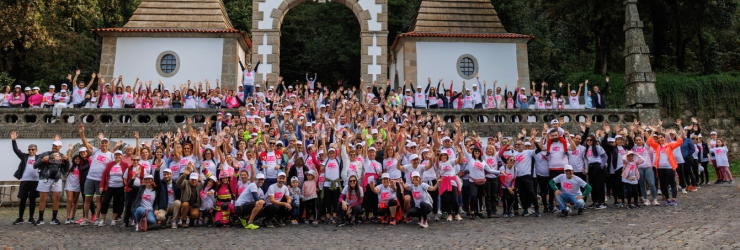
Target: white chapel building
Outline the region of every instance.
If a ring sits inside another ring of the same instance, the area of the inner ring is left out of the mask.
[[[211,82],[211,87],[216,88],[215,80],[220,79],[221,88],[236,89],[237,84],[241,84],[242,73],[237,58],[246,66],[251,54],[251,42],[246,33],[232,27],[225,8],[221,0],[190,0],[185,2],[166,0],[143,0],[127,23],[121,28],[107,28],[93,29],[94,33],[103,38],[100,66],[100,73],[107,79],[123,75],[126,85],[133,85],[135,78],[139,77],[141,81],[152,81],[154,87],[161,78],[167,88],[186,83],[190,79],[194,85],[207,79]]]
[[[432,78],[434,88],[441,77],[449,89],[450,79],[454,81],[453,89],[458,91],[462,90],[462,82],[466,81],[466,88],[470,88],[476,82],[475,75],[479,73],[481,84],[485,79],[488,83],[488,89],[492,88],[494,80],[498,80],[497,86],[503,89],[507,86],[509,90],[513,90],[516,84],[516,79],[519,78],[522,86],[529,89],[529,77],[527,43],[535,37],[531,36],[509,33],[504,28],[490,0],[472,0],[460,1],[438,0],[422,0],[415,20],[409,32],[398,35],[392,45],[388,59],[388,74],[393,87],[399,87],[407,80],[413,79],[415,87],[421,85],[426,88],[428,78]]]

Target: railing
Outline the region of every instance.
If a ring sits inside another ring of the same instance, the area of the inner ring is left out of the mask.
[[[135,131],[139,131],[141,137],[152,137],[161,132],[172,131],[186,123],[187,118],[193,118],[195,127],[203,126],[200,122],[206,117],[215,120],[217,111],[213,109],[149,109],[145,110],[137,109],[63,109],[61,118],[53,124],[51,109],[0,109],[0,138],[7,138],[10,131],[18,131],[19,138],[50,138],[57,134],[67,138],[78,136],[77,124],[86,123],[86,130],[89,137],[101,132],[112,138],[131,138]],[[578,128],[578,122],[583,122],[588,118],[592,119],[595,125],[600,127],[601,123],[606,121],[612,124],[627,124],[637,118],[644,122],[653,117],[658,117],[659,111],[651,109],[617,109],[541,110],[518,110],[473,109],[463,110],[433,109],[422,111],[443,117],[449,126],[456,118],[462,122],[462,129],[476,131],[482,136],[490,136],[500,131],[508,134],[526,128],[536,128],[541,129],[543,123],[562,117],[565,122],[564,127],[574,130]],[[226,110],[237,116],[239,110]]]

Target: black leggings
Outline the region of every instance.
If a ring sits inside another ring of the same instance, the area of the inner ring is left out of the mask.
[[[391,207],[395,207],[398,206],[398,202],[395,200],[390,200],[387,205],[386,208],[382,209],[379,208],[378,211],[378,215],[383,216],[387,213],[390,215],[390,211]],[[391,219],[393,219],[392,217]]]
[[[378,195],[374,193],[370,187],[368,184],[365,190],[362,206],[364,210],[364,214],[366,218],[370,216],[368,215],[371,213],[375,216],[377,212],[378,206]]]
[[[510,193],[508,189],[503,189],[502,187],[503,199],[503,213],[506,214],[513,214],[512,209],[516,208],[517,206],[516,196],[516,192],[513,194]]]
[[[485,191],[485,184],[483,185],[478,185],[474,183],[471,178],[471,180],[467,181],[471,183],[469,185],[470,203],[471,211],[476,215],[480,215],[480,208],[484,205],[483,200],[484,195]]]
[[[624,168],[620,168],[615,170],[614,174],[610,174],[610,179],[612,186],[612,193],[614,197],[616,202],[619,200],[624,200],[624,189],[622,179],[621,181],[622,175],[622,169]]]
[[[709,182],[708,169],[709,165],[707,160],[707,162],[701,162],[701,166],[702,166],[704,170],[701,174],[700,172],[699,174],[698,167],[696,172],[699,176],[700,182]]]
[[[348,203],[347,209],[351,210],[350,215],[353,220],[356,220],[359,215],[361,214],[362,210],[361,206],[350,207]],[[340,217],[342,221],[347,222],[346,214],[346,210],[342,210],[342,203],[338,201],[337,206],[337,213],[339,217]]]
[[[313,198],[313,199],[302,201],[303,205],[302,204],[301,209],[305,209],[306,219],[310,219],[313,217],[314,221],[318,218],[316,207],[316,201],[318,200],[317,198]]]
[[[637,204],[638,202],[639,190],[639,186],[640,185],[636,184],[623,183],[626,192],[625,193],[626,199],[623,201],[628,204]]]
[[[675,179],[676,174],[673,169],[662,169],[658,168],[658,176],[660,181],[661,191],[663,195],[666,200],[671,198],[671,196],[675,199],[677,196],[677,191]],[[670,188],[670,194],[669,191],[669,186]]]
[[[439,204],[438,199],[439,193],[438,189],[434,191],[428,191],[429,195],[430,194],[432,201],[432,210],[429,212],[436,213],[438,210],[439,212]],[[426,181],[426,182],[430,187],[436,185],[437,181],[438,180],[432,180],[430,181]],[[365,199],[368,197],[366,196],[365,195],[366,198]]]
[[[537,201],[536,192],[534,189],[534,180],[532,176],[526,175],[528,176],[524,176],[516,177],[516,181],[515,185],[523,208],[526,212],[530,205],[534,205],[535,212],[539,212],[539,204]]]
[[[489,215],[496,214],[496,208],[498,204],[499,189],[500,187],[498,178],[486,178],[485,191],[486,195],[485,198],[486,210]]]
[[[37,189],[38,181],[21,181],[18,193],[18,198],[20,199],[19,210],[19,217],[17,217],[22,219],[26,208],[26,202],[28,199],[29,205],[29,219],[33,217],[35,212],[36,204],[36,198],[39,197],[39,192],[35,190]]]
[[[119,214],[123,211],[124,195],[124,187],[116,187],[118,188],[109,187],[107,191],[104,192],[102,200],[101,209],[101,214],[107,214],[108,210],[111,200],[113,200],[113,214]]]
[[[133,213],[132,208],[132,204],[135,199],[139,189],[138,187],[132,187],[130,191],[126,193],[125,194],[125,205],[123,222],[127,225],[128,225]]]
[[[605,179],[604,169],[601,168],[601,163],[590,163],[588,166],[588,176],[589,184],[592,186],[593,190],[591,194],[592,200],[594,204],[603,204],[605,201],[604,181]]]
[[[458,192],[456,186],[452,186],[452,190],[445,191],[441,196],[441,206],[442,212],[444,212],[448,214],[449,215],[457,215],[459,210],[458,207],[458,200],[457,196]]]
[[[462,180],[463,185],[461,194],[462,196],[462,210],[467,214],[470,210],[470,181],[468,180]]]
[[[409,209],[408,214],[409,216],[413,217],[417,217],[421,219],[428,219],[428,214],[433,211],[432,210],[432,206],[429,204],[424,202],[420,202],[419,207],[413,207]]]
[[[335,206],[339,200],[339,196],[340,192],[339,188],[332,190],[327,187],[322,191],[324,192],[323,203],[325,211],[325,214],[329,214],[337,210]]]
[[[548,195],[551,189],[549,186],[549,180],[552,179],[548,176],[537,176],[536,179],[537,189],[539,190],[539,194],[543,205],[543,208],[548,209],[553,208],[554,204],[551,200],[548,204]],[[554,195],[550,195],[549,197],[554,197]]]

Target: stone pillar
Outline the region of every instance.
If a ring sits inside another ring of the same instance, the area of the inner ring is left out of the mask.
[[[517,67],[520,86],[525,88],[528,92],[530,88],[530,77],[528,63],[528,46],[526,41],[522,42],[518,42],[516,45],[516,51]],[[519,90],[514,90],[517,91]]]
[[[99,72],[102,76],[99,75],[98,77],[102,77],[105,79],[111,79],[114,75],[115,58],[116,54],[117,37],[103,37],[103,41],[102,46]]]
[[[238,89],[237,84],[238,74],[241,72],[237,61],[239,50],[238,42],[236,38],[223,38],[223,44],[222,67],[220,88],[225,89],[236,90]]]
[[[656,75],[652,72],[649,55],[649,49],[645,42],[643,31],[643,22],[640,20],[637,5],[638,0],[625,0],[625,23],[624,27],[625,37],[625,47],[624,51],[625,61],[625,70],[624,79],[626,99],[626,106],[634,108],[656,108],[659,101],[655,87]]]

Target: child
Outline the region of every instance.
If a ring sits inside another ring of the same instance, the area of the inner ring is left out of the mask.
[[[307,219],[307,223],[310,223],[314,225],[319,224],[316,220],[316,202],[318,197],[317,194],[317,183],[315,177],[316,172],[314,170],[310,170],[305,174],[306,179],[303,184],[302,191],[301,199],[304,205],[306,212]]]
[[[625,200],[628,205],[627,209],[632,209],[639,208],[638,199],[639,185],[640,177],[639,172],[637,166],[645,162],[642,156],[638,154],[636,154],[632,151],[628,151],[626,155],[622,159],[623,163],[622,178],[622,182],[624,183],[624,187],[626,191]],[[630,202],[630,198],[632,198],[632,202]]]
[[[200,193],[201,199],[202,200],[200,208],[199,207],[201,217],[198,222],[199,226],[204,225],[203,221],[207,218],[206,226],[211,227],[213,223],[213,213],[215,200],[213,188],[216,182],[216,176],[212,176],[206,180],[206,184]]]
[[[728,149],[726,145],[722,139],[716,139],[716,147],[713,148],[712,151],[714,153],[716,164],[720,170],[723,174],[722,175],[724,178],[723,182],[732,184],[734,181],[731,174],[729,170],[729,162],[727,154],[728,153]]]
[[[298,186],[299,182],[298,181],[298,177],[294,176],[291,179],[291,185],[289,189],[290,191],[290,195],[292,199],[291,205],[292,209],[292,217],[291,224],[296,225],[298,224],[298,218],[300,218],[300,208],[301,190]]]

